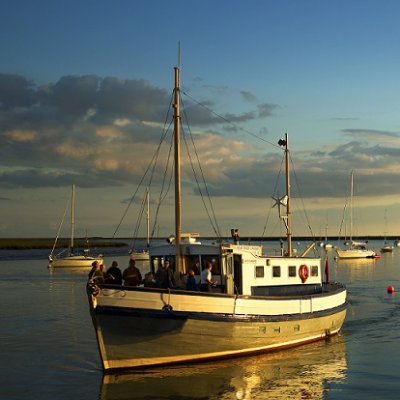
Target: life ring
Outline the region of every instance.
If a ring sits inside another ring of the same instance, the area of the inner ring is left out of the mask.
[[[299,271],[299,276],[301,279],[302,283],[305,283],[309,276],[309,268],[307,267],[308,266],[304,264],[300,266]]]

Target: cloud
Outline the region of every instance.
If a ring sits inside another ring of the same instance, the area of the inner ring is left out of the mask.
[[[37,140],[38,140],[39,136],[37,132],[33,130],[20,130],[16,129],[18,130],[9,131],[5,131],[2,135],[12,141],[19,142],[33,142]]]
[[[274,110],[279,107],[275,104],[271,104],[266,103],[259,105],[258,108],[259,117],[262,118],[268,117],[272,115],[273,115]]]
[[[37,102],[37,98],[34,85],[32,82],[21,76],[13,74],[8,74],[0,73],[0,110],[9,110],[13,108],[29,107]]]
[[[6,188],[20,188],[57,187],[68,186],[73,182],[78,186],[89,188],[108,186],[119,186],[121,183],[109,177],[99,174],[95,171],[85,171],[74,174],[67,171],[52,171],[40,169],[22,169],[18,170],[4,172],[0,174],[0,186]]]
[[[341,132],[343,132],[349,136],[356,137],[373,139],[374,140],[379,140],[379,138],[400,138],[400,134],[398,133],[388,131],[384,131],[369,129],[345,129]]]
[[[248,102],[252,103],[257,101],[257,99],[255,95],[248,91],[242,90],[240,93],[243,99],[247,101]]]
[[[166,115],[171,98],[169,91],[151,85],[148,81],[91,75],[62,77],[57,82],[39,86],[20,76],[0,74],[0,188],[26,188],[67,186],[73,183],[87,187],[111,187],[137,184],[149,166],[165,128],[171,129],[172,114]],[[220,197],[224,196],[265,198],[271,195],[282,160],[282,153],[275,150],[265,153],[264,146],[251,147],[242,141],[223,136],[228,129],[239,131],[243,124],[271,116],[280,106],[272,103],[256,104],[256,98],[249,91],[242,91],[240,96],[254,107],[239,113],[210,111],[218,108],[216,98],[206,99],[200,103],[188,96],[183,96],[182,121],[188,116],[189,127],[182,123],[182,136],[192,134],[211,194]],[[399,133],[367,129],[346,129],[342,132],[352,140],[331,148],[296,153],[292,151],[296,178],[292,181],[294,195],[305,197],[347,197],[350,170],[357,170],[360,194],[379,193],[383,195],[395,193],[399,182],[398,161],[400,154]],[[162,182],[172,134],[169,130],[159,154],[160,167],[154,170],[153,183]],[[185,147],[182,142],[182,175],[192,194],[197,191]],[[215,91],[223,91],[228,89],[211,87]],[[283,185],[278,188],[283,193]]]

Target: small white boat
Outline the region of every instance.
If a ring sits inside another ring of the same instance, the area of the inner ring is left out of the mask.
[[[67,203],[67,205],[61,222],[58,231],[51,253],[48,257],[49,261],[49,267],[91,267],[94,261],[99,261],[101,264],[103,261],[103,255],[94,256],[90,256],[88,248],[84,249],[82,254],[78,254],[74,253],[74,232],[75,220],[74,222],[75,214],[75,186],[73,183],[72,188],[71,199]],[[71,222],[70,241],[68,249],[65,249],[57,254],[54,253],[56,247],[60,232],[69,204],[71,202]]]
[[[400,240],[398,239],[394,241],[394,247],[400,247]]]
[[[344,249],[336,248],[337,255],[341,259],[367,258],[373,258],[377,257],[376,252],[367,248],[365,242],[357,242],[352,240],[353,216],[353,208],[354,186],[354,173],[352,169],[351,174],[351,182],[350,205],[350,239],[348,243],[349,248]]]
[[[375,251],[373,250],[368,249],[363,245],[351,245],[348,249],[344,249],[344,250],[338,248],[336,251],[340,259],[344,259],[365,258],[375,258],[377,255]]]
[[[49,258],[50,263],[49,267],[83,267],[81,268],[88,267],[92,267],[93,262],[96,261],[103,263],[103,259],[100,255],[96,257],[89,256],[83,255],[67,255],[69,256],[61,257]]]
[[[387,244],[385,245],[381,248],[381,252],[384,253],[394,252],[393,251],[393,246]]]
[[[233,233],[234,244],[204,244],[191,237],[181,241],[180,190],[180,168],[179,157],[175,157],[175,203],[175,237],[165,245],[150,247],[150,266],[153,272],[168,258],[174,270],[177,284],[170,288],[114,286],[88,282],[87,291],[91,316],[94,326],[103,369],[108,371],[194,362],[267,352],[320,340],[338,333],[344,321],[347,307],[346,289],[341,283],[329,282],[328,275],[323,279],[324,269],[320,258],[307,257],[307,252],[312,248],[313,244],[299,256],[293,256],[291,227],[288,135],[277,143],[283,148],[286,161],[286,195],[284,220],[287,232],[287,248],[284,256],[270,256],[262,254],[262,246],[240,245]],[[212,268],[212,278],[216,283],[216,287],[206,292],[184,290],[182,279],[190,269],[196,271],[197,280],[211,262]],[[174,133],[175,146],[179,146],[179,68],[175,67]]]
[[[387,242],[387,211],[385,208],[384,220],[385,218],[385,238],[384,245],[381,249],[381,253],[388,253],[393,252],[393,246],[389,245]]]

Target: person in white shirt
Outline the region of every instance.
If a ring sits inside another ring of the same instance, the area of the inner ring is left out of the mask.
[[[200,290],[204,292],[212,292],[212,286],[216,284],[212,280],[212,275],[211,271],[212,269],[212,263],[208,261],[206,268],[201,272],[200,276],[201,280],[200,285]]]

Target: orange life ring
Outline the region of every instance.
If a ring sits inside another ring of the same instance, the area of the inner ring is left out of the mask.
[[[300,266],[299,271],[299,276],[301,279],[302,283],[305,283],[309,276],[309,268],[307,267],[308,266],[304,264]]]

